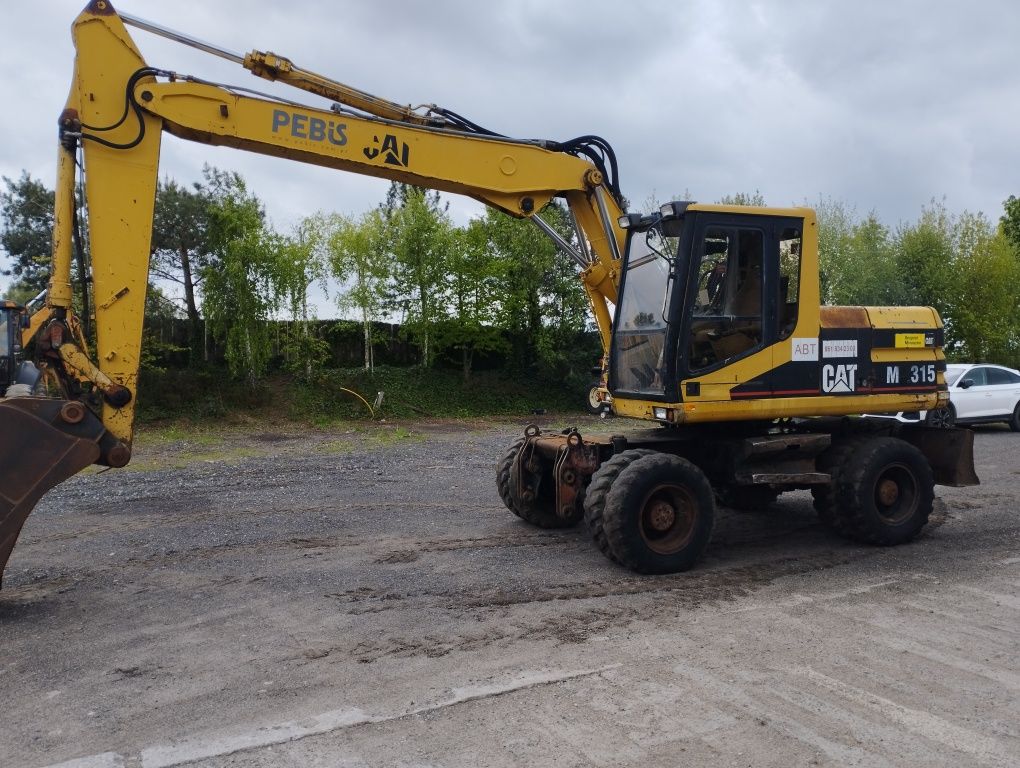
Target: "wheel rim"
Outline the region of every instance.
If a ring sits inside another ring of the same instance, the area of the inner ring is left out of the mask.
[[[930,422],[932,426],[939,428],[947,428],[953,425],[952,411],[948,408],[937,408],[931,411],[931,418]]]
[[[646,497],[640,512],[639,525],[642,538],[649,548],[659,554],[667,555],[676,553],[688,545],[693,537],[697,515],[697,503],[689,490],[681,486],[664,485],[656,488]]]
[[[919,503],[919,484],[913,472],[904,464],[894,464],[885,468],[878,477],[875,484],[874,501],[880,520],[887,525],[899,525],[913,516]]]
[[[590,408],[595,409],[599,408],[601,406],[601,402],[598,397],[598,387],[593,387],[589,391],[588,400]]]

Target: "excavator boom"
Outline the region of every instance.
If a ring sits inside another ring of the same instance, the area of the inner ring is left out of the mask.
[[[484,130],[452,112],[432,106],[424,113],[385,100],[296,66],[289,58],[257,50],[242,56],[128,15],[118,15],[108,0],[92,0],[72,25],[76,59],[69,96],[60,118],[51,279],[45,307],[33,316],[30,336],[45,348],[46,362],[64,391],[61,399],[9,397],[0,401],[0,434],[16,436],[0,447],[0,574],[30,510],[47,490],[92,463],[120,467],[130,459],[161,135],[165,131],[182,138],[466,195],[514,216],[532,219],[578,262],[606,351],[610,340],[610,306],[616,302],[620,257],[626,234],[616,223],[624,205],[615,178],[615,159],[608,166],[598,161],[605,148],[590,149],[591,136],[565,143],[510,139]],[[128,32],[125,23],[234,61],[259,77],[280,82],[331,101],[321,108],[210,83],[193,76],[149,67]],[[96,352],[92,353],[72,308],[71,268],[75,221],[75,168],[79,151],[85,170]],[[556,196],[565,200],[578,230],[576,250],[553,232],[536,214]]]

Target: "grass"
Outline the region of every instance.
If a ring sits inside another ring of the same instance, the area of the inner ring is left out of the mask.
[[[243,419],[229,414],[226,418],[211,420],[196,420],[191,417],[140,423],[135,436],[135,454],[126,470],[148,472],[164,469],[179,469],[199,463],[236,464],[246,459],[310,450],[329,455],[342,455],[358,450],[370,450],[412,441],[424,441],[427,436],[406,426],[366,420],[359,422],[337,420],[334,424],[321,428],[311,427],[307,422],[276,419],[272,424],[247,415]]]
[[[307,383],[281,374],[265,380],[253,389],[216,370],[145,372],[140,383],[135,455],[128,468],[139,471],[179,468],[201,462],[233,464],[247,459],[300,449],[336,455],[428,439],[413,423],[425,420],[470,419],[529,421],[535,412],[552,412],[567,418],[583,409],[586,392],[563,383],[518,379],[494,372],[479,373],[466,383],[458,371],[409,368],[378,368],[372,375],[359,368],[324,371]],[[371,404],[382,391],[382,403],[370,414],[363,401],[348,391],[352,389]]]
[[[359,368],[323,371],[307,382],[280,375],[265,380],[253,389],[216,370],[145,372],[139,387],[139,423],[155,428],[156,439],[162,434],[168,439],[185,439],[172,430],[187,430],[187,440],[198,441],[205,425],[236,425],[248,430],[259,425],[294,423],[325,429],[372,420],[395,419],[507,417],[524,418],[535,412],[576,412],[582,410],[586,387],[577,384],[513,377],[501,372],[479,372],[466,382],[457,370],[379,367],[371,374]],[[363,401],[376,405],[370,410]]]

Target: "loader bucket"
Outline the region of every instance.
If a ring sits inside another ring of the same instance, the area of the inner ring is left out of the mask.
[[[128,449],[106,432],[100,420],[80,402],[42,398],[9,398],[0,401],[0,586],[4,570],[25,521],[39,500],[47,491],[92,463],[102,462],[122,466],[127,461]]]

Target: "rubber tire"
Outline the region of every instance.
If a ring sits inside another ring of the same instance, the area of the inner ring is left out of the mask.
[[[734,510],[746,512],[754,512],[766,509],[776,502],[781,492],[766,485],[752,485],[750,486],[726,486],[719,489],[716,495],[719,505]]]
[[[513,504],[510,489],[510,475],[513,462],[524,443],[526,438],[521,437],[514,441],[506,450],[497,465],[497,474],[496,478],[498,495],[509,510],[517,514]]]
[[[572,527],[578,523],[583,515],[583,510],[579,509],[567,519],[555,513],[554,505],[546,499],[539,499],[534,503],[516,506],[511,488],[511,473],[514,460],[527,440],[523,436],[512,443],[501,458],[497,466],[497,490],[505,506],[516,516],[530,524],[543,529],[559,529]]]
[[[590,388],[588,394],[586,408],[588,412],[594,415],[598,415],[602,412],[604,404],[597,398],[597,394],[600,388],[598,384],[593,384]]]
[[[934,481],[932,469],[923,454],[913,445],[897,438],[889,437],[872,437],[862,441],[842,465],[835,468],[834,485],[838,526],[844,534],[858,541],[883,546],[890,546],[905,543],[915,538],[928,521],[934,502]],[[897,484],[899,493],[895,503],[904,504],[902,520],[890,521],[881,511],[877,497],[879,482],[883,477]]]
[[[1020,402],[1018,402],[1008,423],[1012,432],[1020,432]]]
[[[592,476],[592,480],[586,492],[584,504],[584,517],[586,526],[596,545],[604,555],[615,562],[619,562],[609,547],[603,525],[606,496],[621,472],[636,460],[658,453],[650,449],[631,449],[615,455],[601,465]]]
[[[866,439],[859,437],[842,438],[821,454],[816,464],[818,470],[831,474],[832,478],[829,484],[812,486],[813,505],[821,522],[831,529],[843,535],[850,535],[841,524],[836,486],[836,482],[840,472],[840,468],[846,465],[850,458],[861,446]]]
[[[638,458],[622,470],[606,494],[602,517],[602,524],[608,548],[617,562],[633,571],[646,574],[666,574],[688,570],[699,560],[711,537],[715,508],[713,491],[708,480],[699,468],[685,459],[669,454],[656,453]],[[646,507],[654,495],[668,488],[684,493],[692,504],[691,531],[686,541],[672,551],[664,552],[653,549],[643,533],[642,521]]]
[[[953,428],[956,422],[956,411],[951,403],[944,408],[937,408],[928,411],[925,418],[926,425],[933,428],[940,428],[944,429]]]

